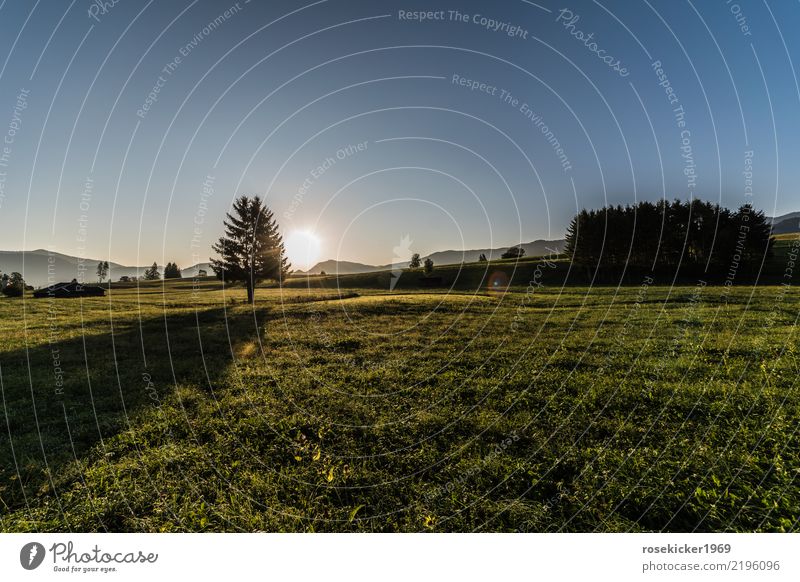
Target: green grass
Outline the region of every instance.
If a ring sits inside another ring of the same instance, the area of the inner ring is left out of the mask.
[[[0,529],[7,531],[691,531],[795,530],[800,513],[800,406],[796,323],[800,295],[789,287],[652,287],[648,288],[512,287],[508,293],[349,289],[285,289],[258,289],[255,310],[246,305],[242,288],[223,291],[214,280],[205,280],[194,290],[191,281],[113,289],[109,297],[84,300],[0,300],[5,332],[0,339],[3,409],[0,443]],[[54,349],[63,372],[63,391],[55,385]]]

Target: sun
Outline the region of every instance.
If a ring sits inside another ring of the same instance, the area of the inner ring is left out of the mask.
[[[286,254],[294,269],[298,269],[307,270],[316,264],[320,258],[321,246],[321,241],[319,237],[309,230],[296,230],[289,233],[284,242]]]

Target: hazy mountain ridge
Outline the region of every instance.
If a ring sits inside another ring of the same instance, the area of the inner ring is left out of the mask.
[[[796,221],[800,221],[800,211],[796,212],[793,212],[782,215],[775,217],[766,217],[768,223],[775,225],[786,221],[790,219],[795,219]]]
[[[305,272],[300,271],[301,273],[316,274],[323,272],[331,274],[335,273],[346,274],[355,274],[391,268],[391,266],[386,267],[382,267],[347,261],[337,261],[333,259],[329,259],[318,263],[312,268]]]
[[[775,234],[783,234],[796,232],[800,231],[800,211],[791,213],[776,217],[768,217],[768,221],[772,226],[772,232]]]
[[[39,249],[31,251],[0,251],[0,272],[7,273],[18,272],[22,274],[27,284],[38,287],[60,282],[67,282],[73,279],[79,279],[86,283],[97,282],[96,268],[101,259],[81,258],[43,249]],[[149,266],[135,267],[123,265],[109,261],[109,276],[112,281],[118,281],[121,276],[136,277],[141,277]],[[191,277],[197,274],[198,269],[205,269],[208,274],[212,273],[208,263],[201,263],[181,270],[183,277]],[[160,264],[159,271],[163,274],[164,267]]]

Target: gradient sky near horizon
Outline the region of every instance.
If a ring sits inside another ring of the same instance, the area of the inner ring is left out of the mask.
[[[308,230],[320,238],[319,257],[382,264],[440,250],[506,246],[531,240],[560,238],[576,209],[664,198],[703,198],[734,208],[748,201],[772,216],[799,210],[800,92],[794,66],[800,56],[800,11],[795,3],[737,2],[528,2],[409,1],[209,2],[2,0],[0,10],[0,250],[47,249],[131,265],[176,261],[182,266],[207,260],[235,195],[260,193],[274,212],[285,235]],[[408,17],[412,11],[437,11],[437,18],[421,22]],[[460,78],[485,84],[485,91],[460,84]]]

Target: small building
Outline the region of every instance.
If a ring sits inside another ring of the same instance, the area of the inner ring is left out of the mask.
[[[34,298],[66,298],[89,297],[100,297],[105,296],[105,291],[102,287],[86,285],[74,281],[69,283],[58,283],[38,290],[33,293]]]

